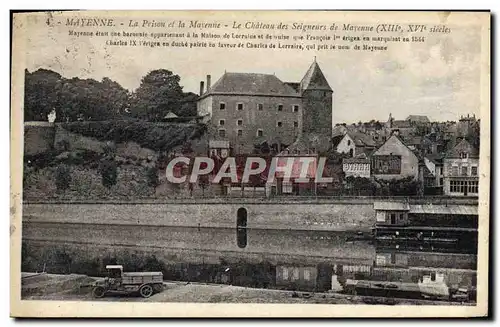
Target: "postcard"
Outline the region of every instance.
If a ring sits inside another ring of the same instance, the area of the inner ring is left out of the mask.
[[[490,148],[490,12],[318,11],[88,11],[14,12],[12,20],[11,149],[11,317],[483,317],[488,315]]]

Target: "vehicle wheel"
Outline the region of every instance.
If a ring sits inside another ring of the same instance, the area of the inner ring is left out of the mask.
[[[103,287],[99,286],[95,287],[94,286],[92,293],[95,298],[102,298],[105,294],[105,289]]]
[[[141,296],[144,298],[149,298],[153,293],[153,289],[151,285],[143,285],[140,289],[139,291]]]

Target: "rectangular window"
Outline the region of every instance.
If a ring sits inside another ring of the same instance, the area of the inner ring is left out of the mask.
[[[219,108],[220,106],[220,110],[225,110],[226,106],[225,107],[225,103],[221,102]]]
[[[280,104],[278,106],[278,111],[282,111],[283,110],[283,106],[284,105]]]
[[[219,120],[219,124],[220,126],[224,126],[225,125],[225,121],[226,120],[223,119]]]
[[[378,266],[382,266],[386,265],[386,259],[387,259],[385,255],[376,255],[376,265]]]
[[[280,121],[277,122],[277,127],[282,127],[282,122]]]
[[[293,269],[293,280],[298,280],[299,278],[299,268],[295,267]]]
[[[463,167],[465,166],[461,167],[461,175],[463,176],[467,176],[468,174],[468,167]]]
[[[455,193],[456,191],[456,181],[450,181],[450,184],[449,189],[450,193]]]
[[[471,193],[476,193],[476,194],[478,193],[478,189],[479,183],[478,181],[470,181],[471,185],[472,183],[472,188]]]
[[[242,126],[243,122],[243,120],[242,119],[238,119],[237,121],[237,125],[240,126]]]
[[[283,280],[288,280],[288,269],[287,267],[283,267],[282,274],[283,276]]]
[[[290,182],[283,182],[282,187],[282,192],[286,194],[288,194],[292,193],[293,187],[292,183]]]
[[[401,174],[401,156],[397,155],[378,155],[373,157],[373,168],[374,166],[373,174]]]
[[[307,269],[305,269],[304,272],[304,280],[309,281],[311,276],[309,275],[311,275],[309,270]]]
[[[294,128],[298,128],[298,122],[296,121],[295,120],[293,124]]]
[[[473,176],[477,176],[478,174],[478,167],[476,166],[472,166],[471,169],[471,175]]]
[[[238,103],[237,106],[237,110],[243,110],[243,103]]]
[[[444,181],[445,180],[441,177],[440,179],[439,177],[439,185],[437,186],[442,186]]]
[[[458,166],[455,166],[451,167],[451,175],[454,176],[458,176]]]
[[[263,135],[263,130],[262,129],[258,129],[257,131],[257,135],[258,137],[262,137]]]
[[[226,136],[226,132],[225,129],[219,129],[219,135],[220,137],[224,137]]]
[[[297,105],[293,105],[293,112],[298,112],[299,110],[299,106]]]
[[[243,131],[240,129],[238,129],[237,132],[237,136],[242,136],[243,135]]]
[[[258,110],[261,111],[263,110],[263,104],[260,104],[259,102],[258,106]]]

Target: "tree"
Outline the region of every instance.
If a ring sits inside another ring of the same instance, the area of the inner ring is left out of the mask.
[[[63,191],[64,191],[69,188],[71,181],[71,177],[70,170],[66,165],[62,165],[57,167],[56,172],[55,181],[57,189],[58,192]]]
[[[158,169],[155,167],[151,167],[147,169],[147,175],[148,185],[152,187],[154,187],[158,186],[159,182],[158,177]]]
[[[184,95],[181,87],[179,83],[181,78],[177,75],[174,75],[171,71],[163,69],[158,69],[150,72],[142,78],[140,86],[135,92],[132,97],[130,110],[133,116],[142,119],[146,119],[152,121],[159,121],[170,111],[179,114]]]
[[[102,82],[92,79],[86,79],[74,78],[68,79],[61,77],[61,75],[53,71],[44,69],[40,69],[32,73],[25,71],[25,121],[35,120],[40,121],[48,121],[47,115],[54,109],[56,112],[56,121],[99,120],[111,119],[123,113],[129,105],[129,92],[116,82],[108,78],[103,78]]]
[[[176,112],[175,113],[179,116],[183,116],[187,117],[192,116],[196,116],[197,114],[197,105],[198,95],[194,93],[190,92],[186,93],[183,93],[183,97],[182,97],[180,109]]]
[[[93,79],[85,79],[73,78],[63,80],[60,95],[59,105],[57,109],[57,121],[64,121],[91,120],[103,120],[112,119],[123,113],[128,105],[129,98],[128,91],[115,82],[105,77],[102,82],[97,81]]]
[[[47,121],[49,113],[58,106],[58,97],[61,87],[62,78],[61,75],[53,71],[44,69],[40,69],[32,73],[25,69],[25,82],[24,105],[24,121]]]
[[[105,159],[101,164],[101,172],[102,182],[103,186],[109,188],[116,184],[117,182],[117,167],[116,162],[110,159]]]

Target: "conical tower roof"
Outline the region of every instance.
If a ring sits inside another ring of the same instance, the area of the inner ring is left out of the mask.
[[[300,88],[302,90],[318,90],[333,91],[316,61],[315,59],[309,68],[302,80],[301,79]]]

